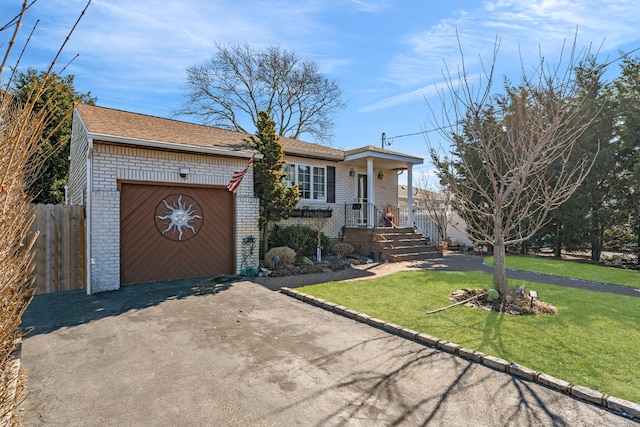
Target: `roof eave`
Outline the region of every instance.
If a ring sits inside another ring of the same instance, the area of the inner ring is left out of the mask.
[[[393,153],[383,153],[376,151],[371,151],[367,150],[353,154],[350,154],[344,157],[344,162],[354,161],[371,157],[373,158],[389,160],[402,162],[414,164],[414,165],[423,164],[424,160],[421,158]]]
[[[233,157],[250,158],[254,153],[253,151],[226,150],[221,148],[197,146],[185,144],[179,144],[163,141],[143,140],[132,138],[115,136],[106,134],[93,133],[89,132],[88,137],[97,141],[101,141],[156,149],[185,152],[190,153],[197,153]],[[263,153],[255,152],[255,158],[259,159],[263,158]]]
[[[285,154],[303,157],[320,159],[338,161],[344,161],[345,159],[344,155],[335,154],[323,153],[312,151],[292,148],[288,148],[284,147],[283,150]]]

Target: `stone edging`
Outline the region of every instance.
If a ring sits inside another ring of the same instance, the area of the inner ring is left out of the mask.
[[[506,373],[526,380],[535,382],[549,388],[571,396],[578,399],[606,408],[620,415],[640,422],[640,404],[614,397],[586,387],[574,384],[505,360],[463,347],[457,344],[442,340],[429,335],[378,319],[337,304],[286,287],[282,287],[279,292],[297,299],[340,315],[377,328],[398,336],[409,339],[483,365],[498,371]]]

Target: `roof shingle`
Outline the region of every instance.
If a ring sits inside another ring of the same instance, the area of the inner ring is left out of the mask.
[[[160,142],[201,147],[216,148],[233,151],[252,151],[247,142],[249,134],[180,121],[84,104],[77,104],[76,109],[90,134],[146,141]],[[280,137],[280,141],[285,152],[291,154],[305,154],[311,157],[317,156],[321,158],[327,156],[344,158],[344,151],[321,145],[305,142],[290,138]]]

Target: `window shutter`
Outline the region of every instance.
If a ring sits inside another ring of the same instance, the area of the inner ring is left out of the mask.
[[[335,203],[335,167],[331,166],[327,166],[326,171],[327,169],[327,203]]]

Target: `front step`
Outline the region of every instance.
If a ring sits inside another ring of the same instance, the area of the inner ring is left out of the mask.
[[[375,235],[372,236],[372,244],[380,254],[380,259],[391,261],[405,261],[437,258],[442,256],[442,252],[437,250],[435,246],[428,245],[426,239],[412,228],[405,228],[403,229],[378,229]]]
[[[433,259],[442,257],[442,252],[436,250],[434,251],[416,252],[399,254],[395,253],[393,254],[387,255],[387,261],[391,262],[412,261],[429,259]]]
[[[382,253],[395,254],[418,253],[427,252],[436,252],[437,248],[434,246],[428,246],[423,243],[421,244],[406,244],[395,246],[396,245],[387,246],[383,246],[380,250]]]

